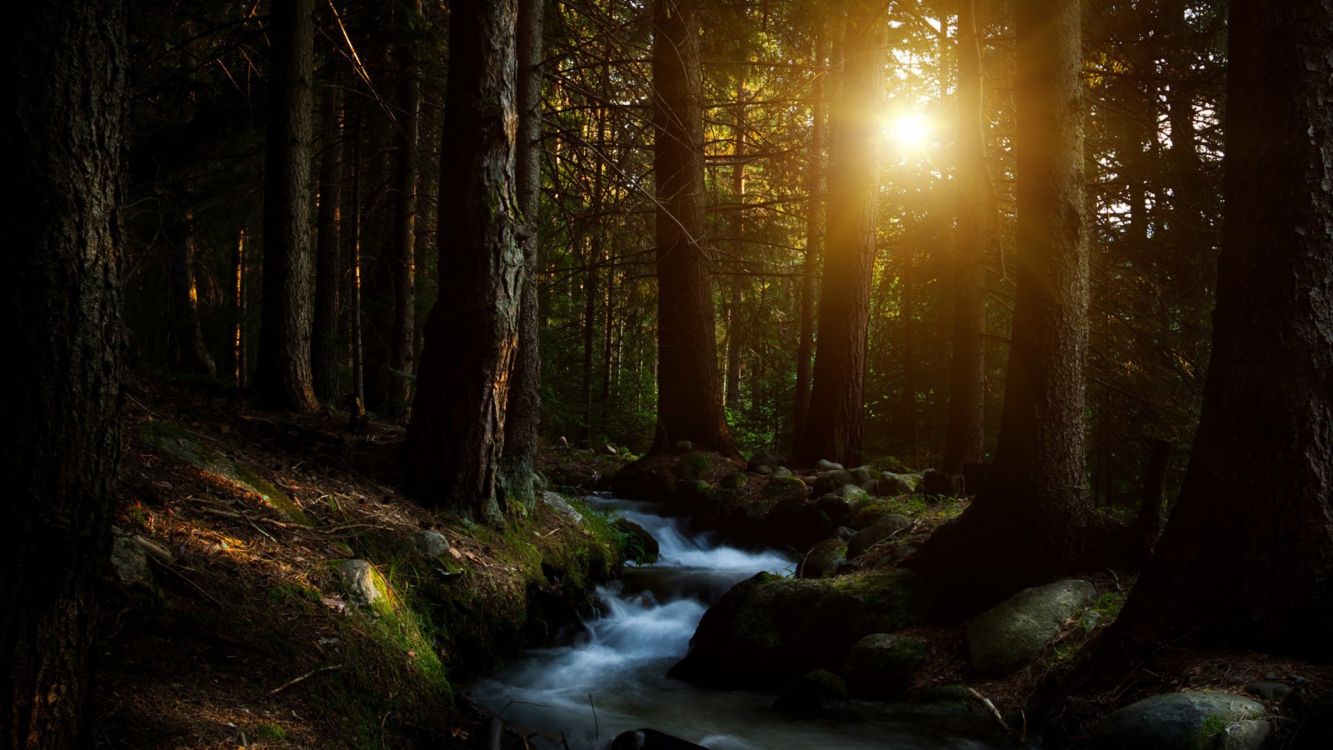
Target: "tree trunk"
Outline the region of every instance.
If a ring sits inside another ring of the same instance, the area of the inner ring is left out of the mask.
[[[727,338],[725,392],[725,407],[733,413],[740,409],[740,394],[744,326],[741,319],[741,311],[745,246],[744,242],[745,162],[746,115],[745,108],[746,95],[743,83],[738,83],[736,94],[737,115],[733,128],[734,145],[732,179],[732,199],[736,204],[732,229],[735,272],[729,279],[729,298],[727,306]]]
[[[16,186],[0,222],[8,253],[3,281],[4,319],[3,350],[24,360],[9,370],[0,408],[6,420],[0,450],[4,520],[0,528],[0,706],[0,749],[63,750],[91,744],[83,735],[97,576],[106,565],[119,454],[122,344],[119,256],[119,206],[127,72],[126,11],[120,0],[55,0],[14,5],[6,18],[13,37],[4,49],[9,109],[0,128],[4,174]]]
[[[702,93],[695,0],[655,0],[653,7],[654,170],[658,205],[656,217],[658,301],[658,409],[654,442],[650,453],[664,452],[680,441],[691,441],[697,449],[713,450],[728,456],[738,456],[725,419],[718,369],[712,287],[704,242]]]
[[[998,447],[982,493],[961,517],[937,531],[914,558],[914,566],[928,577],[935,577],[959,612],[982,607],[1022,587],[1077,570],[1085,561],[1085,536],[1093,508],[1084,486],[1084,365],[1087,343],[1088,260],[1082,168],[1080,3],[1076,0],[1023,0],[1016,4],[1017,51],[1016,98],[1017,223],[1018,278],[1004,408]]]
[[[834,139],[831,154],[824,274],[812,392],[802,435],[796,446],[796,463],[808,465],[820,459],[856,463],[861,457],[869,297],[875,250],[875,218],[878,178],[879,105],[883,97],[884,35],[884,3],[860,0],[849,11],[844,48],[843,92],[833,116]]]
[[[261,406],[308,413],[318,408],[312,385],[310,346],[312,326],[312,261],[309,237],[310,207],[310,145],[312,132],[313,16],[314,0],[275,0],[270,28],[272,47],[268,120],[265,149],[264,245],[261,332],[255,387]]]
[[[232,362],[234,383],[239,389],[248,386],[248,350],[249,340],[245,327],[247,312],[247,301],[246,284],[247,276],[246,245],[248,237],[246,228],[239,229],[236,248],[233,258],[232,273],[233,285],[233,325]]]
[[[343,141],[343,116],[336,77],[333,87],[326,96],[323,115],[323,131],[327,140],[321,157],[317,222],[315,288],[311,359],[313,385],[316,396],[324,403],[336,403],[338,396],[338,333],[341,240],[341,193]]]
[[[816,34],[814,46],[815,77],[812,88],[812,117],[811,140],[806,170],[807,196],[806,246],[803,262],[800,316],[800,329],[797,357],[792,438],[793,446],[803,433],[810,395],[811,366],[814,346],[819,269],[824,228],[823,221],[823,188],[826,141],[825,98],[827,89],[826,82],[829,73],[825,65],[828,47],[822,22]]]
[[[417,166],[421,94],[416,51],[412,39],[413,30],[421,16],[421,0],[398,6],[399,13],[411,13],[411,19],[400,23],[399,40],[395,46],[399,67],[399,88],[393,171],[394,181],[394,231],[391,255],[388,260],[393,309],[389,329],[386,389],[382,411],[388,417],[399,417],[405,412],[410,396],[410,381],[408,375],[413,369],[415,330],[415,245],[418,171]]]
[[[171,289],[173,302],[171,312],[174,331],[174,359],[178,371],[184,374],[204,375],[210,378],[216,377],[216,366],[204,340],[198,309],[198,290],[196,274],[196,245],[194,239],[193,214],[186,208],[167,239],[172,245]]]
[[[984,439],[985,361],[984,352],[986,259],[998,240],[998,220],[986,153],[983,84],[982,49],[976,26],[976,0],[959,0],[958,79],[959,126],[957,180],[958,206],[953,275],[953,332],[947,424],[942,469],[947,475],[961,475],[964,465],[982,460]]]
[[[363,334],[362,285],[362,174],[361,141],[364,133],[363,122],[364,105],[358,103],[351,111],[352,123],[349,128],[349,137],[352,144],[349,217],[348,236],[348,257],[350,268],[348,288],[347,336],[351,367],[351,392],[349,396],[349,410],[353,422],[359,424],[365,415],[365,356]]]
[[[1333,8],[1327,3],[1272,4],[1256,0],[1230,2],[1224,232],[1213,344],[1201,419],[1183,486],[1151,565],[1133,590],[1102,654],[1110,663],[1125,664],[1122,646],[1138,657],[1153,643],[1174,642],[1185,636],[1210,637],[1241,648],[1256,648],[1327,661],[1333,652],[1333,460],[1333,307],[1328,302],[1333,283],[1333,202],[1327,176],[1333,168],[1333,57]]]
[[[525,273],[521,299],[518,349],[512,371],[499,480],[505,504],[531,508],[535,501],[533,482],[538,449],[541,412],[539,335],[540,329],[537,271],[539,246],[542,128],[541,96],[543,81],[542,59],[545,0],[519,0],[517,36],[518,72],[517,86],[519,125],[516,159],[516,192],[523,223],[520,235]]]
[[[516,97],[516,0],[460,0],[453,6],[450,34],[450,60],[441,171],[439,241],[439,298],[428,319],[407,443],[409,484],[423,503],[449,507],[471,516],[493,518],[499,514],[495,476],[504,438],[504,421],[517,334],[525,267],[518,229],[522,218],[515,193]]]

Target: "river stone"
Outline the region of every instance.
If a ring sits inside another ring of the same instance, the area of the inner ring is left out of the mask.
[[[613,527],[627,537],[626,552],[627,558],[641,564],[651,564],[658,559],[660,552],[659,544],[655,537],[640,525],[626,518],[621,517],[615,520]]]
[[[878,496],[899,496],[913,493],[915,489],[915,483],[910,475],[885,471],[881,473],[879,478],[874,487],[874,494]]]
[[[912,525],[912,520],[904,514],[889,513],[880,517],[870,526],[861,530],[848,542],[847,558],[855,558],[863,553],[875,544],[899,534]]]
[[[553,511],[565,521],[574,525],[581,525],[583,521],[583,515],[560,495],[556,493],[547,491],[542,493],[541,502]]]
[[[1082,580],[1068,579],[1043,586],[1026,589],[975,618],[967,625],[966,635],[973,666],[980,674],[997,677],[1007,675],[1023,667],[1035,658],[1044,646],[1097,592],[1091,583]]]
[[[336,569],[339,583],[344,593],[352,603],[365,607],[372,607],[387,598],[387,586],[378,571],[370,562],[360,559],[350,559],[339,562]]]
[[[876,633],[860,638],[848,653],[841,671],[853,696],[874,698],[888,698],[901,694],[909,685],[914,675],[926,661],[928,644],[920,638],[893,634]]]
[[[846,700],[848,695],[847,686],[839,676],[826,670],[814,670],[804,675],[783,690],[774,701],[773,707],[779,711],[795,716],[810,717],[822,715],[831,707]]]
[[[1112,713],[1093,735],[1093,747],[1103,750],[1175,750],[1201,748],[1224,748],[1228,750],[1259,750],[1270,731],[1269,723],[1262,720],[1264,709],[1261,703],[1236,695],[1215,691],[1188,691],[1154,696],[1126,706]]]
[[[744,488],[748,480],[748,476],[743,472],[737,471],[724,475],[719,481],[719,485],[722,489],[735,491]]]
[[[450,545],[446,537],[438,531],[421,529],[413,533],[412,540],[413,548],[420,557],[427,560],[434,560],[442,558],[450,552]]]
[[[792,495],[781,499],[763,518],[760,534],[766,544],[804,549],[831,534],[837,527],[836,519],[818,502],[811,502],[802,496]]]
[[[817,472],[840,471],[844,469],[843,465],[825,459],[821,459],[815,463],[814,467]]]
[[[837,669],[852,645],[866,634],[899,630],[923,622],[924,604],[917,577],[909,571],[898,571],[858,574],[818,579],[794,579],[761,573],[734,586],[704,615],[692,639],[690,652],[668,672],[673,677],[714,687],[772,689],[773,684],[793,679],[815,669]]]
[[[790,469],[784,466],[779,466],[771,471],[771,476],[775,478],[785,478],[794,476]]]
[[[821,578],[831,574],[836,568],[839,562],[845,559],[846,551],[846,545],[842,540],[835,537],[821,541],[808,551],[798,569],[797,578]]]
[[[762,493],[765,497],[781,497],[798,496],[805,499],[807,492],[807,486],[799,477],[791,476],[781,477],[773,476],[765,483]]]
[[[707,748],[652,729],[639,729],[624,732],[616,736],[610,747],[611,750],[707,750]]]
[[[848,484],[855,484],[851,472],[843,470],[836,470],[819,473],[816,477],[812,486],[813,494],[817,496],[835,491]]]
[[[869,488],[873,486],[877,479],[876,473],[868,466],[861,466],[848,470],[852,480],[852,483],[861,488]]]

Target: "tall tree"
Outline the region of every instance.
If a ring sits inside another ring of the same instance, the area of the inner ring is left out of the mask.
[[[393,171],[394,185],[394,231],[391,254],[388,263],[393,300],[393,307],[389,330],[386,390],[383,411],[390,416],[399,416],[405,411],[409,396],[409,381],[407,374],[413,367],[415,336],[415,252],[418,170],[417,166],[420,125],[421,88],[416,40],[421,18],[421,0],[400,3],[396,11],[399,38],[394,48],[398,66],[399,85]]]
[[[654,161],[657,203],[656,216],[658,303],[658,409],[652,453],[666,451],[680,441],[690,441],[696,447],[734,456],[738,454],[726,423],[718,369],[714,304],[703,231],[704,164],[698,15],[695,0],[655,0],[652,13],[653,39],[652,61]]]
[[[543,37],[545,0],[519,0],[517,36],[518,74],[517,87],[518,126],[516,164],[517,200],[523,223],[519,235],[526,272],[521,295],[518,348],[514,362],[507,409],[499,482],[506,502],[530,507],[534,500],[534,470],[538,446],[541,407],[540,322],[536,273],[539,246],[542,127]]]
[[[270,34],[272,46],[268,120],[265,146],[264,247],[261,327],[255,387],[261,404],[270,408],[309,412],[317,409],[310,364],[310,344],[313,314],[313,273],[310,243],[310,145],[312,136],[313,22],[314,0],[274,0]]]
[[[211,378],[216,376],[216,366],[205,342],[199,314],[197,277],[196,273],[197,253],[193,212],[186,207],[172,223],[172,231],[168,232],[168,241],[172,244],[171,279],[172,315],[174,342],[174,359],[179,372],[189,374],[205,375]]]
[[[813,48],[815,74],[811,91],[812,123],[806,170],[807,199],[806,242],[803,260],[800,305],[800,325],[797,357],[792,439],[799,440],[802,434],[809,405],[812,361],[816,319],[816,296],[818,292],[819,269],[822,253],[824,205],[823,201],[826,137],[825,99],[829,72],[824,66],[827,55],[825,20],[820,15]]]
[[[452,8],[450,34],[450,60],[443,141],[439,217],[439,298],[428,318],[407,442],[407,479],[414,492],[427,504],[452,507],[477,518],[499,515],[495,478],[502,446],[513,356],[518,342],[517,332],[524,270],[519,228],[522,218],[515,193],[516,97],[516,0],[459,0]]]
[[[957,225],[954,238],[953,273],[953,328],[947,425],[942,468],[946,474],[960,475],[965,464],[982,460],[984,433],[985,359],[984,355],[986,258],[996,245],[999,226],[986,152],[982,56],[982,47],[977,28],[976,0],[958,1],[958,136],[955,152],[957,156]]]
[[[338,88],[337,78],[326,96],[322,115],[325,140],[318,176],[318,200],[315,263],[315,282],[311,360],[313,387],[318,398],[326,403],[336,400],[338,393],[338,319],[340,306],[339,289],[341,282],[341,192],[343,149],[343,113]]]
[[[115,0],[54,0],[16,5],[7,18],[15,37],[5,47],[4,66],[10,110],[0,126],[0,161],[7,176],[23,188],[10,197],[0,225],[10,253],[3,279],[4,351],[24,357],[1,396],[6,425],[0,444],[4,523],[0,524],[0,596],[6,604],[0,608],[0,747],[63,750],[82,745],[92,629],[96,618],[95,584],[110,547],[111,496],[120,454],[121,342],[118,192],[121,186],[127,58],[125,3]]]
[[[1079,0],[1021,0],[1015,4],[1017,41],[1016,98],[1017,222],[1017,285],[1003,415],[995,459],[982,493],[962,516],[938,530],[913,559],[915,568],[942,581],[959,609],[974,608],[1029,584],[1074,570],[1084,563],[1086,531],[1093,507],[1084,486],[1084,365],[1087,343],[1088,262],[1084,204],[1081,108],[1081,25]]]
[[[869,301],[875,251],[875,211],[878,192],[878,143],[880,136],[880,104],[883,98],[884,34],[887,23],[882,2],[859,0],[849,7],[843,54],[842,92],[830,121],[834,132],[828,181],[827,238],[812,391],[802,434],[796,445],[796,462],[808,464],[823,458],[841,462],[860,460],[864,417],[864,389]]]
[[[1333,57],[1333,6],[1326,2],[1273,4],[1256,0],[1230,0],[1229,11],[1223,241],[1213,343],[1201,419],[1184,482],[1154,559],[1132,592],[1101,653],[1113,665],[1125,665],[1123,646],[1139,657],[1148,645],[1195,635],[1328,661],[1333,653],[1333,465],[1333,194],[1328,177],[1333,167]]]

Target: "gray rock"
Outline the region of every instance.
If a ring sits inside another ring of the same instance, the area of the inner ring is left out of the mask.
[[[743,472],[738,471],[727,474],[720,478],[719,482],[719,486],[728,490],[738,490],[744,487],[748,480],[748,476]]]
[[[560,495],[550,491],[541,493],[541,502],[567,522],[576,525],[581,525],[583,521],[583,515]]]
[[[759,466],[752,471],[762,476],[791,476],[790,472],[780,475],[778,471],[773,470],[766,466]]]
[[[1288,697],[1293,691],[1292,687],[1284,683],[1271,680],[1263,680],[1246,685],[1245,692],[1267,702],[1279,703]]]
[[[626,549],[626,555],[629,559],[641,564],[651,564],[658,559],[660,552],[660,545],[654,536],[640,525],[626,518],[621,517],[615,520],[612,526],[625,535],[627,540]]]
[[[1026,589],[977,617],[967,627],[966,636],[974,667],[979,673],[989,676],[1004,676],[1023,667],[1035,658],[1044,646],[1097,592],[1091,583],[1082,580],[1068,579],[1043,586]]]
[[[805,498],[807,494],[807,485],[798,477],[793,476],[781,477],[774,476],[768,480],[761,493],[766,497],[778,497],[782,498],[793,497]]]
[[[116,528],[113,532],[113,542],[111,556],[111,562],[116,579],[124,586],[143,585],[151,585],[152,578],[145,549],[134,541],[133,537]]]
[[[880,474],[880,478],[875,485],[874,491],[877,496],[899,496],[913,493],[915,489],[915,483],[911,475],[901,474],[885,471]]]
[[[707,750],[707,748],[652,729],[639,729],[624,732],[616,736],[611,745],[611,750]]]
[[[861,466],[849,470],[848,472],[852,479],[852,483],[859,487],[868,489],[873,486],[877,479],[876,473],[869,466]]]
[[[771,475],[776,478],[784,478],[793,476],[793,472],[785,466],[779,466],[776,468],[771,470]]]
[[[438,531],[422,529],[413,533],[412,538],[413,548],[420,557],[427,560],[434,560],[442,558],[450,552],[450,545],[446,537]]]
[[[809,717],[822,715],[831,707],[846,700],[848,695],[847,687],[843,680],[837,675],[825,670],[814,670],[802,676],[779,694],[772,706],[779,711],[796,716]]]
[[[888,698],[901,694],[909,686],[914,675],[926,661],[928,645],[925,641],[915,637],[892,634],[878,633],[866,636],[858,641],[849,652],[841,670],[853,695],[874,698]]]
[[[825,459],[821,459],[815,463],[815,468],[817,472],[840,471],[844,469],[843,465]]]
[[[1154,696],[1124,707],[1112,713],[1093,735],[1093,746],[1105,750],[1132,748],[1136,750],[1191,750],[1195,748],[1226,748],[1230,750],[1259,750],[1271,729],[1267,721],[1263,721],[1264,709],[1262,704],[1244,697],[1216,691],[1189,691]]]
[[[845,484],[835,490],[831,493],[847,502],[849,506],[863,502],[869,499],[869,494],[862,488],[854,484]]]
[[[848,558],[855,558],[876,544],[899,534],[912,526],[912,519],[902,514],[890,513],[879,518],[874,524],[860,531],[849,540],[847,554]]]
[[[833,573],[839,563],[845,559],[846,551],[846,545],[841,539],[831,538],[820,542],[808,551],[798,567],[797,578],[820,578],[825,577]]]
[[[349,559],[340,562],[336,568],[339,584],[349,601],[362,607],[371,607],[387,598],[387,585],[378,571],[370,562],[360,559]]]

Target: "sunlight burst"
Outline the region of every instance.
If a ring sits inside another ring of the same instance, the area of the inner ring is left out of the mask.
[[[931,124],[925,115],[920,113],[899,114],[889,120],[885,127],[885,135],[894,142],[897,147],[905,151],[911,151],[919,149],[926,144],[931,134]]]

